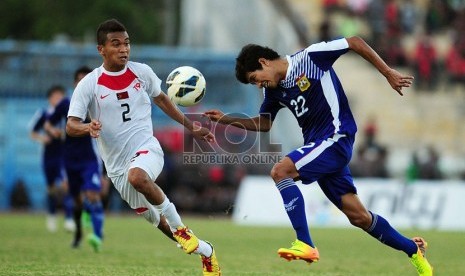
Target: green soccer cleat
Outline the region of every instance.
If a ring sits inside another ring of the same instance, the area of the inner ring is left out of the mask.
[[[178,227],[176,231],[173,234],[173,236],[185,253],[190,254],[195,251],[198,247],[199,246],[199,242],[198,238],[194,235],[192,231],[186,227]]]
[[[202,259],[203,271],[203,275],[206,276],[219,276],[221,275],[221,271],[218,262],[213,246],[208,242],[207,242],[212,248],[212,253],[210,257],[208,257],[200,255],[201,261]]]
[[[290,248],[280,248],[278,251],[279,256],[289,261],[294,260],[303,260],[309,263],[310,264],[314,262],[318,262],[319,260],[319,253],[317,249],[318,248],[314,248],[307,244],[299,240],[295,240]]]
[[[81,220],[82,224],[85,229],[87,229],[91,228],[92,224],[90,213],[86,211],[83,211],[82,213]]]
[[[417,270],[419,276],[432,276],[433,274],[433,268],[429,263],[425,256],[427,245],[427,243],[423,238],[419,237],[415,237],[411,239],[417,244],[418,248],[417,254],[413,254],[410,260]]]
[[[92,233],[87,236],[87,240],[88,242],[93,248],[96,253],[99,253],[101,251],[102,243],[102,239],[100,238],[96,235]]]

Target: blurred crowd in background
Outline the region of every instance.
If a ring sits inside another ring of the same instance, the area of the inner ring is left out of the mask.
[[[333,0],[323,0],[325,15],[319,27],[319,40],[326,40],[338,35],[346,37],[354,35],[360,35],[364,36],[389,65],[411,68],[415,75],[415,87],[420,91],[436,91],[441,81],[447,86],[453,84],[465,85],[465,37],[463,33],[465,26],[465,1],[457,0],[437,0],[423,1],[425,5],[419,5],[413,0],[398,1],[394,0],[349,0],[345,1]]]
[[[422,1],[426,5],[418,5],[412,0],[397,1],[393,0],[321,0],[324,16],[312,41],[328,40],[340,36],[360,35],[365,38],[382,57],[392,66],[408,68],[415,74],[415,91],[422,93],[445,90],[451,85],[459,85],[465,93],[465,31],[465,1],[455,0],[448,1],[440,0]],[[235,196],[242,179],[247,175],[256,174],[267,175],[274,164],[183,164],[183,144],[186,140],[183,130],[167,128],[155,129],[155,135],[160,141],[165,153],[165,167],[157,182],[181,211],[229,214],[234,206]],[[358,144],[350,167],[355,178],[362,177],[387,178],[392,177],[387,164],[391,148],[378,141],[379,124],[374,116],[363,122],[359,122]],[[413,151],[410,161],[403,174],[406,183],[410,183],[417,179],[440,180],[446,177],[441,170],[440,163],[441,155],[434,145],[425,145],[421,148]],[[18,178],[11,191],[10,204],[13,208],[30,208],[30,191],[23,178]],[[108,210],[123,210],[127,208],[107,179],[104,196]],[[249,152],[256,153],[260,150],[252,147]],[[465,180],[465,171],[459,176]]]

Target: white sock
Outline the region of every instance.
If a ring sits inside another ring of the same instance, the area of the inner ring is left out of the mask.
[[[206,257],[210,257],[212,254],[213,253],[213,249],[211,245],[206,242],[202,240],[199,240],[199,245],[197,249],[192,253],[194,253],[202,255]]]
[[[178,227],[184,227],[184,224],[183,224],[179,215],[173,203],[172,204],[166,196],[165,199],[163,203],[159,205],[155,205],[155,207],[159,212],[159,213],[165,217],[170,228],[172,232],[175,232]]]

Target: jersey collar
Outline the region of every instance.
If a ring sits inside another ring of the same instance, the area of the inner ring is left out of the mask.
[[[288,88],[293,86],[294,82],[295,81],[290,78],[291,74],[291,71],[293,67],[293,59],[288,55],[285,56],[288,63],[288,65],[285,78],[279,82],[279,84],[281,87]]]
[[[121,71],[113,72],[107,71],[104,67],[102,63],[101,67],[103,72],[107,75],[114,76],[118,76],[124,74],[127,70],[128,69],[127,64]]]

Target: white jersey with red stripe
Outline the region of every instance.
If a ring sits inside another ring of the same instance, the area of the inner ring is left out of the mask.
[[[116,72],[110,72],[104,69],[103,65],[95,69],[79,82],[72,96],[68,116],[78,117],[84,120],[87,114],[92,118],[100,121],[102,126],[100,136],[97,140],[100,152],[108,173],[110,177],[121,175],[127,170],[130,160],[142,146],[148,143],[159,143],[154,136],[151,115],[152,98],[158,96],[161,92],[161,81],[148,65],[130,61],[122,71]]]

